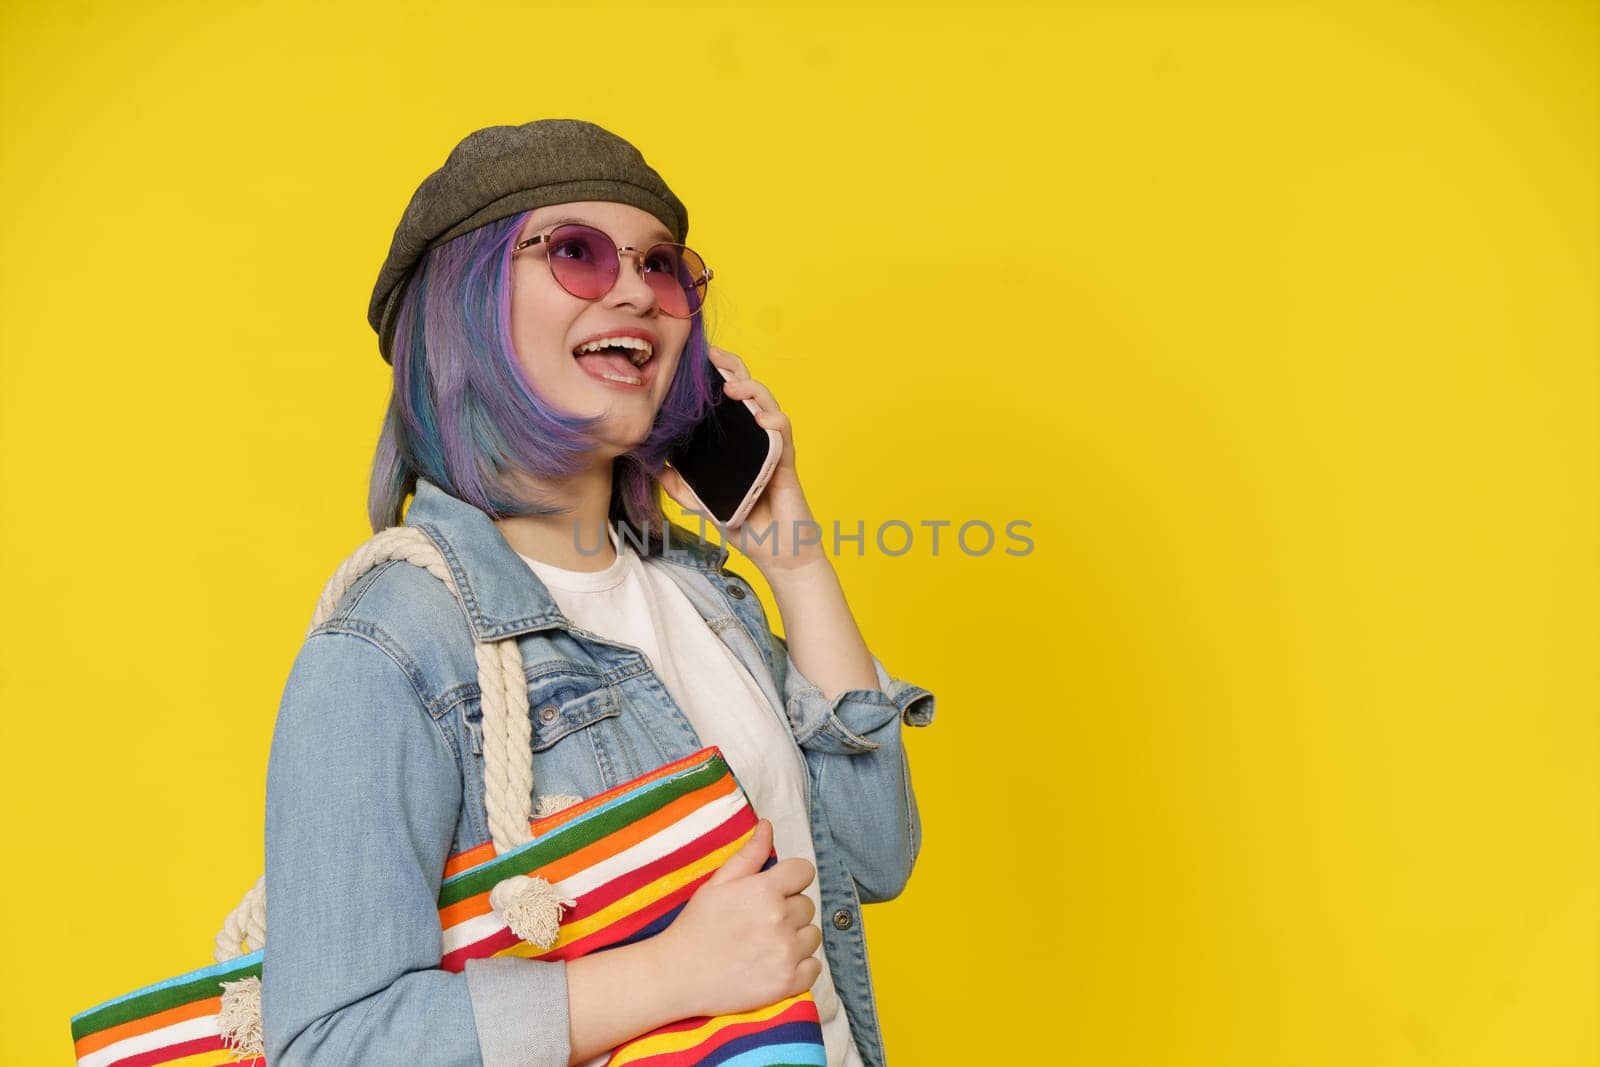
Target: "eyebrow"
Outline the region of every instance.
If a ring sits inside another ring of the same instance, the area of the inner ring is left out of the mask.
[[[581,218],[569,216],[547,221],[535,227],[536,232],[543,231],[553,227],[568,224],[577,224],[589,226],[599,229],[604,229],[592,221]],[[649,239],[659,243],[661,242],[670,243],[674,241],[674,237],[663,228],[658,226],[651,234]]]

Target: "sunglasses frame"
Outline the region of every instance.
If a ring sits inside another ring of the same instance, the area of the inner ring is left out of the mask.
[[[693,282],[700,295],[698,305],[686,315],[677,315],[667,310],[658,296],[657,305],[663,314],[673,318],[688,319],[700,313],[704,306],[709,283],[714,272],[699,253],[685,245],[672,242],[659,242],[642,251],[630,246],[621,246],[604,230],[588,224],[568,222],[556,225],[549,233],[532,236],[517,243],[511,249],[512,255],[536,244],[552,242],[555,235],[565,229],[585,229],[599,234],[616,249],[618,269],[607,289],[595,297],[584,297],[569,291],[556,272],[552,260],[546,255],[546,262],[555,281],[565,292],[580,299],[599,299],[609,293],[621,275],[623,255],[637,256],[636,269],[644,276],[642,265],[645,258],[659,248],[680,249],[690,254],[705,267],[705,274]]]

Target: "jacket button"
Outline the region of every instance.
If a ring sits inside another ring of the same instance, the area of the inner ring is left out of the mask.
[[[745,598],[745,593],[742,587],[737,585],[730,585],[728,589],[729,595],[735,599],[741,600]]]
[[[558,715],[558,710],[552,706],[547,706],[539,710],[539,718],[542,723],[548,724],[554,721]]]
[[[834,925],[837,929],[844,930],[849,928],[852,924],[852,917],[849,911],[845,909],[839,909],[833,914],[832,919]]]

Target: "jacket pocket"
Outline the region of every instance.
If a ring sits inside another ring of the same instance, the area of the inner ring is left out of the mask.
[[[534,784],[532,802],[535,817],[551,813],[579,800],[587,799],[642,773],[635,755],[638,745],[628,735],[619,691],[605,684],[598,673],[560,669],[538,675],[529,681],[527,688]],[[482,741],[482,709],[480,696],[466,704],[464,716],[470,737],[470,756],[467,772],[487,836],[487,815],[483,799],[484,763]]]
[[[528,689],[533,767],[535,815],[547,814],[577,800],[590,798],[642,773],[635,756],[636,744],[628,737],[629,717],[622,715],[621,694],[593,674],[563,671],[535,677]]]
[[[572,734],[620,714],[620,703],[616,693],[592,676],[562,674],[535,679],[530,685],[528,693],[533,753],[545,752]]]
[[[567,736],[597,722],[620,714],[620,704],[614,692],[593,676],[562,674],[535,679],[527,686],[532,752],[546,751]],[[467,702],[463,711],[471,754],[481,760],[483,753],[483,723],[481,695]]]

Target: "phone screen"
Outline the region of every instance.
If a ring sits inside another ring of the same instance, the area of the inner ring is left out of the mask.
[[[689,440],[671,453],[669,463],[682,475],[717,522],[728,523],[760,474],[769,452],[769,436],[742,400],[728,398],[723,391],[721,375],[714,372],[714,394],[717,400],[708,417],[695,428]]]

